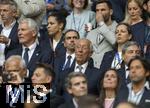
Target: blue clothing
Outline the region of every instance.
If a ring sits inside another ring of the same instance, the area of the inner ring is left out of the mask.
[[[142,51],[144,50],[144,46],[145,42],[144,43],[145,31],[146,25],[144,21],[142,21],[136,24],[132,25],[131,24],[131,29],[133,37],[133,40],[137,42],[140,46]]]

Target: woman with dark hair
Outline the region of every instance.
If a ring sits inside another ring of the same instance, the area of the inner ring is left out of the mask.
[[[100,69],[103,73],[104,72],[109,68],[113,68],[117,69],[121,68],[122,58],[122,46],[128,41],[132,39],[132,36],[130,26],[126,23],[119,23],[116,28],[115,34],[116,36],[116,44],[114,48],[114,50],[109,51],[105,53],[101,64]]]
[[[116,70],[111,68],[112,69],[108,69],[105,73],[100,85],[101,85],[100,95],[99,98],[100,104],[100,108],[113,108],[115,100],[118,90],[120,87],[120,79],[118,75]]]
[[[63,14],[64,13],[58,12],[57,11],[52,13],[48,16],[48,25],[47,27],[49,39],[46,39],[49,41],[50,40],[49,44],[53,50],[54,54],[54,57],[57,57],[62,55],[65,54],[65,50],[66,51],[64,47],[63,40],[63,31],[65,27],[66,23],[66,20]]]

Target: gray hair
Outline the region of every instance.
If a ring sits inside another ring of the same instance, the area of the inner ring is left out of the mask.
[[[18,55],[13,55],[9,57],[5,62],[5,64],[9,63],[9,62],[17,60],[20,61],[20,65],[19,66],[24,69],[26,68],[26,65],[24,59],[22,59],[22,57]]]
[[[140,51],[141,50],[139,44],[137,42],[133,41],[129,41],[125,43],[122,48],[122,54],[125,54],[126,50],[127,52],[128,47],[133,46],[135,46],[139,47]]]
[[[72,72],[70,73],[69,73],[65,80],[65,88],[68,89],[66,88],[71,88],[72,85],[71,80],[73,78],[78,77],[82,77],[86,79],[87,82],[87,79],[85,75],[86,74],[84,74],[80,72]]]
[[[35,30],[38,35],[39,28],[37,24],[33,19],[29,18],[24,18],[20,20],[19,23],[19,24],[24,23],[24,22],[28,24],[28,26],[31,30]]]

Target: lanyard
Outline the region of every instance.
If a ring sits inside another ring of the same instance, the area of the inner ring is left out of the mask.
[[[116,67],[120,64],[121,64],[122,61],[121,56],[120,58],[118,51],[115,55],[114,62],[114,67]],[[118,60],[118,64],[117,62]]]

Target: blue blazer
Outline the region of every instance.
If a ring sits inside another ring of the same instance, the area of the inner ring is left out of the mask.
[[[67,100],[64,104],[63,104],[58,107],[59,108],[75,108],[75,104],[74,106],[72,99]]]
[[[103,59],[100,66],[100,71],[104,74],[107,70],[107,69],[111,68],[111,65],[115,56],[116,51],[115,50],[111,50],[111,51],[106,52],[103,57]]]
[[[32,75],[34,70],[35,70],[36,66],[37,61],[38,62],[42,63],[46,63],[51,64],[53,57],[52,56],[52,52],[46,51],[48,50],[42,49],[38,44],[34,51],[32,56],[31,57],[31,58],[27,66],[27,67],[29,71],[29,77],[30,79]],[[7,58],[11,56],[12,55],[18,55],[22,56],[22,52],[23,52],[22,46],[19,46],[19,47],[11,51],[9,51],[6,57]]]
[[[53,52],[53,54],[54,58],[61,57],[59,56],[65,55],[66,51],[65,46],[64,48],[63,38],[63,34],[59,42],[56,47],[55,51],[53,51],[52,42],[53,38],[49,37],[46,29],[44,32],[44,30],[40,30],[40,35],[41,35],[39,39],[39,43],[41,47],[48,50],[52,50]]]
[[[94,66],[89,63],[85,71],[85,74],[87,78],[88,84],[88,93],[90,94],[99,95],[98,86],[99,82],[102,78],[101,72],[97,68],[93,67]],[[61,72],[61,73],[59,77],[59,88],[60,86],[59,90],[64,90],[66,89],[62,87],[64,85],[64,81],[68,74],[74,71],[75,65],[75,61],[71,68],[65,70]],[[62,91],[59,92],[63,94]]]
[[[140,101],[139,105],[140,107],[138,108],[150,108],[150,89],[149,91],[146,87],[144,91],[144,92]],[[123,87],[125,88],[120,89],[120,91],[117,96],[116,98],[115,105],[116,107],[119,103],[128,101],[129,91],[127,87]]]
[[[16,22],[12,29],[8,38],[12,39],[11,40],[10,45],[8,46],[6,46],[5,51],[6,52],[4,52],[6,56],[8,52],[8,51],[13,49],[19,46],[18,32],[18,23],[16,20]],[[0,32],[2,32],[3,28],[1,24],[0,27]]]

